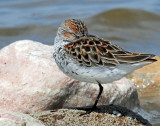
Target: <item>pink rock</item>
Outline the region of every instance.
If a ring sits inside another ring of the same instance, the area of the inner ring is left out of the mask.
[[[0,105],[0,113],[9,112],[13,112],[18,111],[28,113],[51,109],[66,107],[81,106],[91,105],[93,104],[98,93],[98,89],[99,89],[97,84],[90,84],[83,82],[79,82],[68,77],[61,72],[57,66],[52,56],[52,51],[53,47],[29,40],[21,40],[23,41],[18,41],[4,48],[0,52]],[[132,109],[137,106],[139,106],[139,102],[136,88],[132,82],[125,78],[121,79],[122,80],[117,81],[112,84],[103,84],[104,91],[100,100],[99,104],[110,104],[110,103],[122,105]]]
[[[13,113],[0,114],[0,126],[46,126],[42,124],[41,121],[34,118],[28,114],[21,113],[17,112],[13,112]]]
[[[11,114],[7,113],[3,114],[1,114],[0,117],[0,119],[3,118],[14,120],[19,121],[21,120],[21,118]]]

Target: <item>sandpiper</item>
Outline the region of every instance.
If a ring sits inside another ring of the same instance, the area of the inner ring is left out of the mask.
[[[54,46],[53,55],[58,66],[65,74],[77,80],[85,82],[95,83],[99,85],[99,93],[95,102],[92,108],[93,111],[95,109],[99,99],[103,90],[103,88],[101,84],[104,84],[112,82],[118,80],[127,75],[133,71],[140,68],[144,66],[152,63],[156,61],[157,60],[152,58],[156,55],[151,54],[135,53],[133,53],[126,51],[115,44],[114,44],[109,41],[107,41],[94,35],[89,34],[86,26],[81,20],[75,19],[70,19],[63,22],[58,29],[57,35],[55,38]]]

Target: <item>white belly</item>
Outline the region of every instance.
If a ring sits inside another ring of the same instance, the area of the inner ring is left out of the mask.
[[[126,74],[119,71],[119,70],[115,68],[113,69],[111,69],[103,67],[94,67],[92,68],[77,68],[75,72],[77,74],[72,74],[72,72],[69,76],[73,77],[75,79],[82,81],[93,83],[97,83],[97,81],[101,83],[101,84],[108,83],[112,82],[121,78]]]
[[[64,61],[60,61],[62,62],[60,63],[57,62],[57,63],[59,67],[64,73],[72,78],[73,78],[80,81],[93,83],[97,83],[97,81],[101,83],[102,84],[113,82],[113,81],[118,80],[126,75],[128,72],[125,71],[120,69],[117,67],[110,68],[104,67],[87,67],[83,66],[85,67],[79,65],[79,64],[74,63],[74,61],[72,60],[66,61],[68,62],[67,65],[65,60],[62,60]]]

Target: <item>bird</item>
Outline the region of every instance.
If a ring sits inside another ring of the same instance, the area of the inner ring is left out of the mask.
[[[99,92],[95,101],[91,109],[91,111],[97,109],[97,104],[101,95],[103,91],[103,87],[102,84],[106,84],[118,80],[134,71],[135,70],[140,68],[146,65],[148,65],[158,60],[154,59],[155,55],[153,54],[133,53],[125,50],[113,43],[108,40],[105,40],[95,35],[89,34],[88,30],[84,22],[79,19],[68,19],[61,23],[61,24],[58,29],[57,34],[54,41],[53,54],[56,63],[62,72],[66,74],[68,76],[74,79],[78,80],[82,82],[87,82],[91,83],[98,84],[99,88]]]

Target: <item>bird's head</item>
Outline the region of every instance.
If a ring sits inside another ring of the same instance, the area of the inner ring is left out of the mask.
[[[73,42],[77,40],[82,37],[87,37],[88,33],[87,27],[85,25],[81,20],[75,19],[67,19],[69,20],[65,20],[60,26],[58,30],[58,31],[57,35],[63,39],[64,41],[69,42]]]

